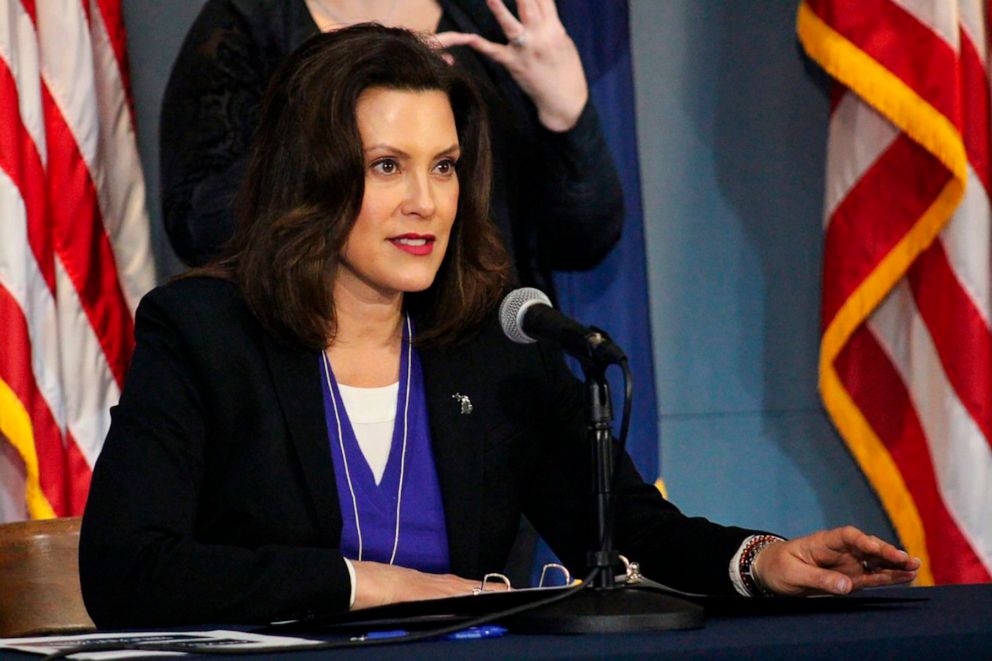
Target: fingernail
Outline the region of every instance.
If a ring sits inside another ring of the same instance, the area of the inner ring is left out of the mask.
[[[835,586],[837,591],[843,593],[847,593],[848,587],[847,580],[842,578],[837,580]]]

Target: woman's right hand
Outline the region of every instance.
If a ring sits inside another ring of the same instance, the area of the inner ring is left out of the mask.
[[[356,587],[354,609],[368,608],[397,602],[421,600],[471,594],[473,589],[479,587],[480,581],[466,579],[449,574],[431,574],[407,568],[370,561],[351,561],[355,574]]]

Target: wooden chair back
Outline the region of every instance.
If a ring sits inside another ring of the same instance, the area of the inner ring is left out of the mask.
[[[26,521],[0,525],[0,636],[5,637],[77,632],[92,630],[94,626],[83,605],[79,580],[78,553],[80,518],[69,518]]]

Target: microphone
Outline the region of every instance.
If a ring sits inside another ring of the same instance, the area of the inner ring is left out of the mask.
[[[501,301],[499,313],[501,327],[508,338],[515,342],[525,344],[535,342],[539,339],[551,340],[561,345],[562,349],[582,362],[601,366],[624,363],[627,359],[622,350],[602,330],[581,325],[553,308],[550,300],[545,293],[535,288],[525,287],[513,290]]]

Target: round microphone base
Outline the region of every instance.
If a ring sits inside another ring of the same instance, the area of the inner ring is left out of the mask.
[[[513,633],[569,633],[614,633],[692,629],[704,627],[704,611],[701,606],[679,598],[659,593],[648,588],[622,586],[609,589],[588,588],[569,598],[507,620],[506,624]]]

